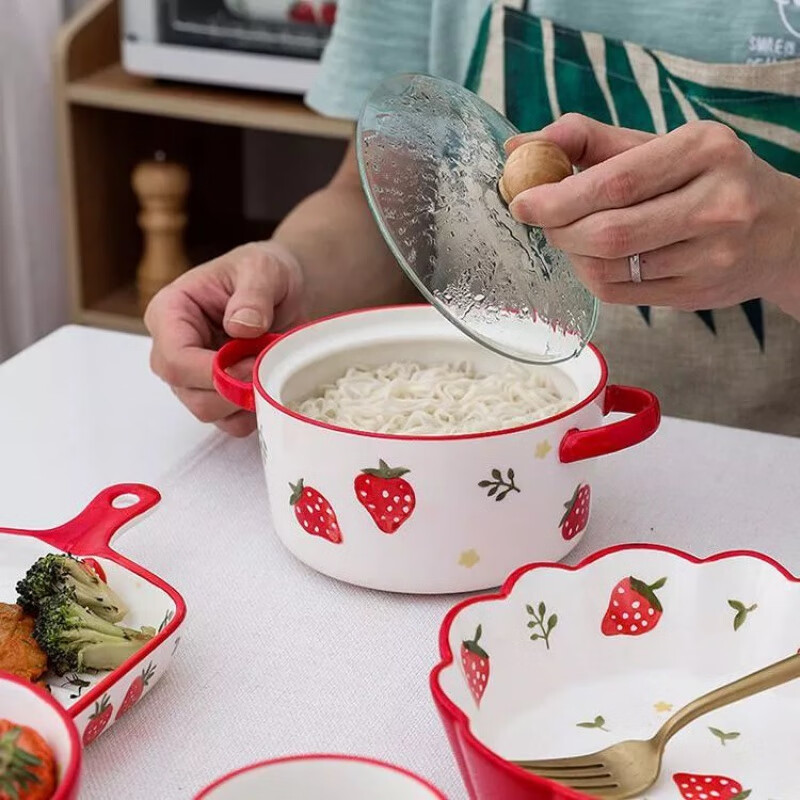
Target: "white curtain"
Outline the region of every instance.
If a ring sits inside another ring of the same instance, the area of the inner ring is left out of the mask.
[[[63,18],[63,0],[0,0],[0,362],[65,322],[67,318],[67,281],[60,212],[52,67],[54,38]]]

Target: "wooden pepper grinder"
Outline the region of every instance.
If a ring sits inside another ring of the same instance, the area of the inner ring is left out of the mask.
[[[137,219],[143,235],[143,253],[137,269],[137,288],[142,311],[155,294],[189,268],[190,264],[184,245],[183,234],[187,221],[185,204],[190,185],[189,171],[180,164],[166,161],[163,153],[158,152],[153,160],[141,162],[132,172],[132,186],[139,200],[141,210]]]

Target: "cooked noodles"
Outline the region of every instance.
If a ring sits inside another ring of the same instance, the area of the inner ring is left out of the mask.
[[[348,429],[391,434],[426,435],[450,435],[508,429],[553,416],[573,404],[574,398],[561,392],[546,370],[510,362],[498,373],[481,374],[468,362],[425,365],[411,362],[394,362],[376,367],[353,367],[332,384],[324,386],[314,395],[291,405],[294,410],[310,418]]]

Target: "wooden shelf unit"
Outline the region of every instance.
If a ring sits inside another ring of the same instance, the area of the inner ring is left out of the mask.
[[[244,241],[270,235],[276,220],[253,221],[243,217],[243,130],[274,132],[278,145],[286,137],[314,137],[344,146],[352,134],[352,123],[321,117],[303,105],[301,98],[157,81],[127,74],[120,65],[120,29],[118,0],[93,0],[62,29],[57,42],[56,64],[60,167],[73,318],[78,323],[129,331],[142,331],[141,311],[134,285],[135,269],[141,250],[141,236],[136,224],[137,204],[130,185],[130,174],[137,162],[160,150],[188,165],[192,178],[186,239],[192,262],[198,263]]]
[[[283,97],[271,97],[248,92],[235,92],[210,88],[163,84],[126,73],[118,62],[67,85],[66,98],[73,104],[140,113],[202,122],[305,135],[338,138],[348,138],[352,131],[352,124],[343,121],[330,119],[318,115],[303,105],[301,101]]]

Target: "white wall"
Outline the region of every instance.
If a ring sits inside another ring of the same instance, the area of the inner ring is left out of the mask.
[[[52,56],[54,38],[63,18],[62,0],[4,0],[0,24],[0,361],[67,321],[67,290],[58,183]]]

